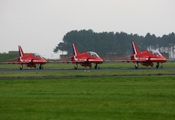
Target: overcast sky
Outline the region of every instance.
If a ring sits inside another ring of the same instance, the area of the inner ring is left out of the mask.
[[[72,30],[92,29],[95,32],[104,32],[102,31],[111,32],[119,32],[123,31],[129,34],[131,33],[145,36],[148,32],[157,36],[162,36],[163,34],[167,34],[175,32],[175,0],[0,0],[0,53],[14,50],[18,50],[18,45],[22,45],[24,52],[30,53],[36,52],[47,58],[58,58],[60,54],[54,54],[53,50],[58,43],[62,41],[64,35],[68,32]]]

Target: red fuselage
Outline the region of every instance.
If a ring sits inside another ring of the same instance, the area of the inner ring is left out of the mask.
[[[23,65],[24,64],[28,67],[36,67],[37,64],[43,65],[47,63],[47,61],[42,57],[38,55],[38,56],[34,54],[29,54],[22,57],[19,57],[18,60],[19,64]]]
[[[165,63],[166,62],[166,58],[162,56],[158,55],[151,54],[150,52],[146,51],[144,52],[140,52],[142,53],[136,54],[131,56],[131,60],[133,60],[133,63],[140,63],[144,66],[148,66],[146,67],[150,66],[153,66],[154,64],[153,65],[154,62],[159,63]]]
[[[71,59],[72,63],[79,64],[82,66],[88,67],[86,66],[91,67],[93,62],[95,64],[99,64],[103,63],[103,59],[102,59],[94,52],[87,52],[74,56],[72,56]]]

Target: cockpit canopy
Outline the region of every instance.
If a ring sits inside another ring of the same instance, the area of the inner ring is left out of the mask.
[[[153,55],[154,54],[156,56],[162,56],[161,53],[157,50],[153,50],[151,51]]]
[[[42,56],[37,53],[33,53],[31,54],[37,58],[44,58]]]
[[[89,55],[95,58],[98,58],[99,57],[98,54],[92,51],[87,52]]]

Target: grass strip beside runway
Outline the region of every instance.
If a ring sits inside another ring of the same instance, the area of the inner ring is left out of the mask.
[[[40,119],[46,120],[47,119],[76,120],[78,119],[89,120],[106,119],[104,120],[121,119],[128,120],[132,119],[137,120],[143,119],[162,120],[174,120],[175,116],[175,77],[109,77],[107,78],[66,78],[47,80],[49,79],[41,80],[0,80],[0,113],[1,119],[6,120],[11,119],[15,120],[20,119],[35,119],[33,120]]]
[[[162,76],[166,75],[173,76],[175,75],[175,71],[171,70],[170,71],[164,70],[160,69],[162,70],[126,70],[114,71],[116,70],[111,71],[107,71],[93,70],[95,71],[87,70],[75,70],[67,71],[49,72],[30,72],[30,70],[26,72],[7,72],[0,74],[0,80],[7,79],[13,79],[11,80],[18,79],[37,79],[42,79],[49,78],[47,79],[64,78],[68,78],[85,77],[102,77],[100,78],[107,77],[111,77],[128,76]]]

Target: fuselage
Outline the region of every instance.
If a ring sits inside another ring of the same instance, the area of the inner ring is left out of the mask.
[[[166,58],[159,54],[155,55],[150,53],[151,52],[146,51],[138,54],[135,54],[131,56],[131,60],[133,60],[133,63],[140,63],[144,66],[153,66],[154,64],[153,65],[154,62],[159,63],[165,63],[166,62]]]
[[[99,64],[103,63],[103,59],[100,58],[97,54],[98,53],[92,52],[87,52],[74,56],[71,57],[71,61],[76,64],[80,64],[82,66],[87,66],[91,67],[93,62],[95,64]]]
[[[47,63],[47,62],[44,58],[37,54],[29,54],[18,58],[18,60],[19,64],[23,65],[24,64],[28,67],[36,67],[36,64],[38,64],[42,65]]]

